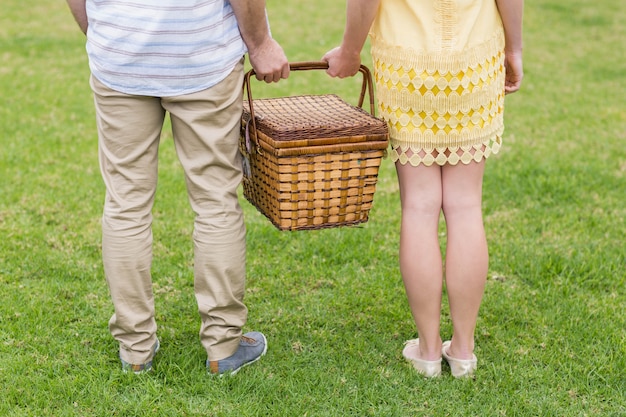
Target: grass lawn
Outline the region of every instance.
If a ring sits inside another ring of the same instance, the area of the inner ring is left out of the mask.
[[[474,380],[454,380],[445,367],[442,379],[424,380],[400,356],[403,342],[416,336],[398,269],[399,201],[394,166],[384,159],[369,222],[359,227],[300,232],[280,232],[242,198],[248,230],[248,330],[262,330],[269,338],[269,351],[262,361],[231,378],[209,378],[204,369],[205,354],[198,340],[199,321],[193,293],[191,228],[193,220],[169,130],[165,128],[160,151],[160,181],[154,215],[154,281],[161,348],[152,374],[138,377],[120,372],[116,344],[106,329],[112,308],[103,275],[100,252],[100,220],[104,191],[98,168],[96,131],[83,37],[62,0],[28,3],[4,0],[0,20],[0,386],[0,416],[585,416],[626,417],[626,100],[626,1],[538,0],[527,2],[525,21],[525,81],[522,91],[506,98],[506,130],[502,152],[488,161],[484,186],[484,213],[491,258],[489,276],[476,334],[479,368]],[[272,31],[292,61],[317,60],[342,39],[344,1],[267,0]],[[360,79],[330,80],[325,75],[306,72],[272,86],[253,85],[258,96],[331,91],[350,100],[356,97]],[[444,301],[442,337],[449,337],[452,330]],[[371,64],[367,51],[363,53],[364,64]]]

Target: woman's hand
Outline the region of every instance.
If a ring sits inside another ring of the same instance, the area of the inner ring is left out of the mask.
[[[341,47],[336,47],[325,54],[321,59],[329,64],[327,72],[331,77],[337,77],[342,78],[354,76],[359,70],[361,63],[360,53],[348,53]]]
[[[505,69],[506,73],[505,78],[505,94],[513,93],[519,90],[521,86],[524,74],[523,75],[522,52],[509,52],[505,51]]]

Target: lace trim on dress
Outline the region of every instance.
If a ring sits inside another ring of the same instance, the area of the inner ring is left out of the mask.
[[[398,162],[403,165],[408,163],[414,166],[422,165],[429,166],[433,164],[442,165],[448,164],[455,165],[460,162],[466,165],[473,161],[479,162],[493,154],[497,154],[500,149],[502,141],[502,135],[501,132],[479,144],[466,146],[456,146],[432,148],[425,148],[417,147],[406,144],[402,145],[392,142],[389,154],[392,162],[400,161]]]

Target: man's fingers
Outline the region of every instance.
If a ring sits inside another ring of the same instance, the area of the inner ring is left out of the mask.
[[[286,66],[279,70],[264,74],[262,73],[256,73],[256,79],[268,83],[278,82],[282,79],[287,79],[290,73],[289,65]]]

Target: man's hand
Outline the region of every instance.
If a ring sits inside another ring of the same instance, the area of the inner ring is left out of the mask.
[[[288,78],[290,71],[288,60],[281,46],[275,40],[268,36],[264,42],[248,52],[250,62],[256,74],[256,78],[267,83],[278,82],[279,80]]]
[[[236,16],[242,37],[248,49],[248,55],[252,66],[256,73],[256,78],[269,83],[278,81],[289,76],[289,63],[282,48],[271,36],[268,22],[265,10],[265,0],[229,0]]]

